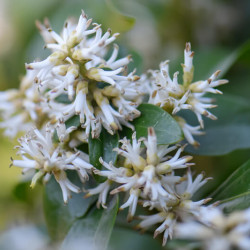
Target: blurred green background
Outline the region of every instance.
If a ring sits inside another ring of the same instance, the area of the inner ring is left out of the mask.
[[[102,23],[104,30],[110,27],[113,31],[122,33],[118,40],[122,51],[133,55],[134,61],[131,67],[136,66],[138,75],[150,68],[156,69],[162,60],[171,59],[170,72],[180,70],[180,64],[183,60],[183,51],[186,42],[190,41],[195,52],[194,62],[196,79],[205,79],[213,68],[221,63],[222,69],[227,73],[223,76],[231,82],[227,85],[220,88],[224,93],[237,96],[238,100],[244,100],[249,101],[250,93],[250,48],[248,40],[250,36],[250,1],[218,0],[208,1],[188,0],[54,0],[0,0],[0,86],[1,90],[18,87],[20,78],[25,71],[24,62],[30,62],[37,58],[43,59],[48,53],[43,47],[43,42],[35,26],[35,19],[42,21],[44,17],[48,17],[53,28],[59,33],[66,18],[72,16],[77,19],[83,8],[88,16],[93,18],[95,22]],[[43,224],[41,188],[30,190],[21,175],[19,169],[9,168],[10,156],[16,155],[13,149],[16,142],[10,142],[5,138],[1,137],[0,146],[1,161],[0,184],[0,231],[4,230],[14,225],[34,221]],[[199,156],[195,157],[197,173],[204,169],[208,176],[215,176],[214,180],[204,190],[204,195],[208,193],[250,157],[249,142],[245,144],[240,141],[238,147],[230,149],[217,156]],[[235,107],[226,106],[228,122],[236,117],[230,117],[230,110]],[[217,111],[219,117],[222,111]],[[205,127],[210,122],[206,120]],[[21,180],[22,184],[18,184]]]

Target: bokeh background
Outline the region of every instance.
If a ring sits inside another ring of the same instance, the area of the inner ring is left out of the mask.
[[[25,72],[24,64],[38,58],[43,59],[48,52],[43,49],[43,42],[35,26],[35,20],[42,21],[44,17],[48,17],[53,28],[59,32],[66,18],[71,16],[77,19],[82,8],[88,16],[93,18],[95,22],[102,23],[104,30],[110,27],[113,32],[121,32],[118,42],[123,52],[132,54],[134,58],[133,66],[137,66],[137,73],[140,74],[150,68],[156,69],[161,61],[169,59],[172,72],[180,70],[180,64],[183,59],[183,50],[186,42],[190,41],[195,54],[194,65],[197,78],[207,76],[207,71],[220,62],[229,63],[224,77],[230,81],[228,85],[221,88],[223,92],[235,95],[240,98],[250,99],[250,50],[248,44],[250,36],[250,1],[218,0],[205,1],[195,0],[63,0],[0,0],[0,90],[18,87],[20,78]],[[31,191],[19,169],[9,168],[10,157],[15,155],[14,145],[17,141],[11,141],[1,136],[0,145],[1,164],[0,169],[0,232],[4,232],[9,229],[20,225],[32,223],[37,225],[44,230],[44,220],[42,210],[42,186]],[[250,158],[249,148],[235,150],[216,157],[206,156],[195,156],[197,172],[204,169],[208,176],[215,176],[214,180],[203,193],[207,194],[239,166]],[[230,61],[234,55],[238,58]],[[229,105],[228,110],[232,109]]]

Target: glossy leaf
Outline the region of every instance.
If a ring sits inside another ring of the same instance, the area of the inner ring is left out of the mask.
[[[164,250],[170,250],[181,249],[190,250],[197,249],[201,249],[201,243],[196,241],[188,240],[172,239],[173,240],[169,240],[164,248]]]
[[[63,201],[62,192],[59,185],[53,177],[45,186],[44,195],[44,210],[46,222],[50,236],[54,240],[59,240],[63,239],[66,234],[73,223],[76,219],[83,216],[88,210],[90,206],[94,203],[95,199],[94,197],[84,198],[82,193],[78,194],[72,193],[72,197],[73,198],[69,199],[67,206]],[[78,186],[82,186],[78,178],[74,173],[70,173],[72,181]]]
[[[117,156],[117,152],[113,151],[114,148],[118,147],[119,142],[119,138],[118,134],[111,135],[103,128],[99,138],[92,138],[90,134],[88,141],[90,163],[96,168],[98,169],[102,169],[102,165],[99,160],[101,156],[102,157],[104,161],[108,162],[112,161],[114,163],[116,162]],[[95,175],[95,179],[99,182],[103,182],[106,178],[99,176]]]
[[[94,208],[93,211],[84,218],[75,221],[69,232],[66,237],[62,245],[62,250],[75,249],[91,249],[96,250],[100,249],[104,250],[107,249],[108,243],[112,232],[116,217],[118,209],[118,196],[115,196],[108,205],[108,208],[106,209],[101,208],[101,209]]]
[[[216,200],[222,200],[236,196],[241,194],[250,190],[250,184],[249,180],[250,176],[250,160],[249,160],[241,166],[235,171],[228,178],[212,195],[213,199]]]
[[[14,188],[12,192],[15,197],[19,200],[27,203],[32,203],[32,193],[30,191],[30,183],[29,181],[27,182],[21,182],[17,184]]]
[[[220,70],[221,70],[220,77],[224,76],[230,69],[238,60],[244,61],[250,63],[250,41],[247,41],[238,48],[232,51],[227,50],[223,48],[217,48],[213,50],[205,51],[200,51],[196,53],[194,58],[195,74],[194,73],[195,80],[204,80],[209,78],[215,71]]]
[[[230,213],[238,210],[242,210],[246,209],[250,207],[250,192],[246,192],[238,196],[233,197],[230,199],[225,200],[218,206],[226,213]]]
[[[67,128],[73,126],[77,127],[80,126],[80,119],[78,115],[76,115],[72,117],[65,122]]]
[[[181,129],[178,124],[173,118],[173,117],[166,112],[162,109],[158,107],[151,104],[141,104],[138,109],[141,113],[140,117],[139,117],[132,122],[135,128],[137,138],[143,137],[147,137],[148,126],[149,127],[154,127],[157,136],[157,140],[158,144],[170,144],[175,143],[183,139],[183,137]]]
[[[60,95],[56,98],[55,99],[57,102],[65,104],[69,104],[73,101],[70,101],[67,94],[62,94]]]
[[[113,151],[113,149],[118,147],[119,143],[119,135],[117,134],[113,135],[109,134],[106,130],[103,129],[102,133],[103,151],[103,157],[104,161],[108,162],[112,161],[114,163],[116,162],[117,156],[117,152],[115,151]]]
[[[186,147],[186,152],[199,155],[223,155],[238,149],[250,148],[250,101],[241,97],[226,94],[217,98],[216,104],[218,104],[218,108],[210,111],[218,117],[216,121],[205,119],[205,135],[200,136],[195,139],[200,143],[200,147],[196,149],[191,146]],[[190,115],[189,117],[185,117],[189,123],[193,124],[197,124],[196,118],[193,119]]]
[[[186,148],[186,152],[199,155],[223,155],[238,149],[250,148],[250,135],[249,133],[250,129],[250,125],[243,125],[231,124],[233,125],[223,126],[224,125],[213,127],[215,128],[210,128],[206,129],[206,135],[197,139],[201,145],[198,149],[189,146]]]
[[[213,201],[221,201],[221,207],[225,209],[228,213],[234,210],[247,208],[250,207],[250,181],[249,183],[250,175],[250,160],[249,160],[235,171],[232,174],[227,180],[223,182],[211,196],[213,199]]]
[[[147,250],[158,249],[162,249],[161,246],[161,241],[156,239],[153,239],[153,235],[146,234],[146,233],[142,235],[135,231],[130,229],[118,227],[115,227],[112,234],[109,245],[109,250],[118,250],[116,249],[123,250],[136,250],[140,249]]]
[[[89,154],[89,158],[90,162],[95,168],[100,169],[102,168],[102,166],[99,161],[99,158],[103,156],[103,142],[101,138],[101,136],[98,138],[92,138],[91,133],[88,140]]]

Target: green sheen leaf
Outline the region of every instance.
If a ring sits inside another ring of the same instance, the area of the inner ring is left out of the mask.
[[[169,240],[164,248],[164,250],[170,250],[181,249],[190,250],[197,249],[201,249],[201,243],[196,241],[197,242],[190,240],[185,240],[175,239],[171,239],[173,240]]]
[[[195,138],[200,143],[200,147],[196,149],[191,146],[186,147],[186,152],[199,155],[221,155],[226,154],[233,151],[237,149],[241,149],[250,148],[250,101],[241,97],[225,94],[222,96],[217,96],[216,104],[218,104],[218,108],[216,108],[211,112],[219,118],[216,121],[205,119],[205,133],[207,134]],[[184,116],[188,123],[193,124],[197,124],[196,118],[192,118],[192,116]]]
[[[132,72],[135,68],[136,70],[136,74],[139,75],[143,73],[144,66],[144,62],[142,57],[138,52],[134,50],[131,50],[127,52],[132,56],[133,61],[128,64],[128,72]]]
[[[250,125],[243,125],[231,124],[223,127],[223,125],[205,129],[206,134],[198,138],[197,139],[201,145],[198,149],[191,147],[193,146],[188,146],[185,151],[192,154],[201,155],[214,155],[212,156],[220,155],[224,155],[233,151],[237,149],[241,149],[250,148],[250,135],[249,133],[250,129]]]
[[[80,119],[78,115],[76,115],[72,117],[65,122],[65,124],[67,128],[73,126],[77,127],[80,126]]]
[[[119,138],[118,134],[111,135],[103,128],[99,138],[94,138],[90,135],[88,140],[89,154],[90,163],[96,168],[98,169],[102,169],[102,165],[99,160],[101,156],[105,162],[109,162],[112,161],[114,165],[115,164],[117,157],[117,152],[113,151],[114,148],[118,147],[119,142]],[[106,178],[99,176],[95,175],[95,179],[99,182],[103,182]]]
[[[65,104],[69,104],[73,102],[71,101],[70,101],[67,94],[63,94],[54,99],[57,101],[57,102]]]
[[[116,249],[123,250],[136,250],[140,249],[147,250],[158,249],[162,249],[161,246],[161,241],[156,239],[153,239],[153,235],[145,234],[142,235],[135,231],[130,229],[118,227],[115,227],[112,234],[109,245],[109,250],[118,250]]]
[[[89,160],[90,162],[95,168],[100,169],[102,168],[102,166],[100,162],[99,163],[99,158],[103,156],[103,141],[101,139],[101,134],[99,138],[92,138],[91,133],[90,133],[88,141],[89,151]]]
[[[142,104],[137,108],[141,113],[140,117],[136,118],[132,123],[135,127],[136,133],[137,138],[143,137],[147,137],[148,127],[154,127],[157,137],[157,144],[172,144],[177,142],[183,139],[182,131],[178,124],[172,116],[162,109],[154,105],[150,104]]]
[[[223,48],[217,48],[213,50],[197,52],[194,58],[195,72],[194,74],[195,80],[208,79],[215,71],[220,70],[221,70],[221,72],[220,77],[224,76],[236,62],[240,60],[248,64],[250,63],[250,41],[247,41],[238,48],[237,49],[232,51],[232,52]],[[196,67],[196,63],[197,61],[197,65]]]
[[[243,209],[249,207],[250,207],[250,181],[249,183],[250,175],[250,160],[249,160],[241,166],[229,176],[227,180],[222,183],[215,191],[211,196],[213,199],[213,201],[221,201],[221,207],[228,211],[231,211],[239,209]]]
[[[223,69],[220,67],[222,62],[232,53],[230,50],[222,48],[213,48],[215,49],[195,51],[194,60],[193,58],[194,70],[194,81],[197,81],[207,79],[217,70],[222,70],[220,77],[225,72],[226,68]]]
[[[116,162],[117,156],[117,152],[115,151],[113,151],[113,149],[118,147],[119,143],[119,135],[117,134],[113,135],[109,134],[106,130],[103,129],[102,135],[103,149],[103,158],[107,163],[111,161],[114,163]]]
[[[95,199],[94,197],[84,198],[82,193],[78,194],[72,193],[72,197],[66,206],[63,201],[62,192],[59,185],[53,177],[45,186],[44,193],[44,210],[46,222],[50,236],[55,241],[63,239],[67,233],[74,221],[78,218],[82,217],[88,210],[90,206],[94,203]],[[75,173],[68,173],[73,178],[70,178],[72,182],[80,187],[82,186],[78,178]]]
[[[225,200],[218,206],[226,213],[230,213],[238,210],[242,210],[246,209],[250,207],[250,192],[247,192],[235,197],[233,197],[230,199]]]
[[[84,218],[78,220],[74,223],[66,237],[62,245],[62,250],[75,249],[86,249],[97,250],[101,249],[103,250],[107,249],[108,243],[112,232],[116,217],[118,209],[118,196],[115,196],[109,204],[107,209],[100,209],[94,208],[93,211]]]
[[[21,182],[16,185],[13,190],[13,192],[12,192],[15,197],[19,200],[27,203],[31,203],[32,202],[32,198],[30,194],[31,194],[30,189],[30,181],[26,182]]]

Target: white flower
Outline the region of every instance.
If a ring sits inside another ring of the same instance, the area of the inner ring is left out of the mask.
[[[114,167],[111,162],[108,164],[101,159],[100,162],[107,170],[93,170],[96,174],[107,177],[110,180],[121,185],[111,191],[111,195],[120,192],[127,192],[129,196],[128,200],[120,207],[122,208],[129,207],[128,219],[130,220],[134,215],[136,210],[137,202],[140,195],[156,202],[160,197],[164,197],[167,199],[175,199],[174,193],[171,192],[164,181],[167,181],[164,178],[176,169],[185,168],[192,164],[186,163],[193,158],[189,156],[180,157],[181,152],[183,151],[183,147],[180,147],[172,157],[166,155],[177,148],[175,147],[161,146],[157,146],[156,136],[153,128],[152,127],[148,129],[148,139],[146,140],[141,139],[137,140],[134,132],[132,139],[132,144],[125,138],[119,142],[122,142],[121,148],[114,149],[125,159],[122,167]],[[146,146],[146,152],[141,147],[142,140]]]
[[[113,181],[107,180],[106,181],[98,185],[97,187],[90,189],[87,190],[87,195],[86,193],[85,198],[87,198],[93,195],[98,194],[99,194],[98,200],[97,202],[97,206],[99,209],[101,204],[103,208],[107,208],[106,205],[106,204],[108,193],[110,189],[112,182]]]
[[[181,117],[177,116],[174,117],[182,129],[184,135],[187,142],[195,147],[198,147],[199,145],[199,143],[198,142],[194,140],[193,135],[202,135],[206,133],[202,131],[200,131],[201,127],[199,126],[192,126],[187,123],[186,120]]]
[[[61,120],[60,118],[56,125],[56,129],[58,137],[60,142],[64,142],[69,140],[69,134],[73,131],[77,129],[77,127],[73,126],[66,128],[66,126],[64,121],[61,117]]]
[[[200,241],[202,243],[203,249],[211,250],[230,249],[234,248],[248,250],[250,245],[250,210],[248,209],[241,211],[235,212],[227,216],[223,214],[223,213],[219,208],[210,206],[208,207],[203,207],[202,212],[200,216],[201,220],[200,221],[194,220],[189,220],[185,222],[178,225],[175,230],[175,236],[179,238],[186,239],[191,239]],[[202,224],[202,220],[204,221]]]
[[[148,102],[153,104],[159,106],[171,114],[175,114],[181,110],[185,109],[189,109],[193,111],[197,117],[201,128],[204,128],[204,123],[202,117],[202,115],[214,120],[217,119],[214,115],[207,110],[208,109],[216,107],[217,106],[212,104],[213,100],[214,99],[203,96],[208,93],[219,94],[223,93],[215,88],[219,86],[227,83],[227,80],[216,80],[220,72],[221,71],[217,71],[208,79],[203,81],[193,82],[193,73],[194,69],[192,61],[193,60],[194,52],[191,51],[191,46],[188,42],[184,51],[183,77],[183,84],[179,84],[177,79],[178,73],[177,71],[174,75],[172,80],[169,75],[169,66],[168,68],[169,61],[162,62],[160,65],[160,70],[154,70],[149,71],[150,75],[149,79],[144,79],[145,84],[148,86],[149,98]],[[194,142],[189,135],[188,137],[190,141]]]
[[[186,43],[186,47],[184,51],[184,64],[182,65],[183,67],[183,71],[186,72],[190,73],[192,71],[193,65],[193,60],[194,52],[191,51],[191,45],[190,43]]]
[[[5,129],[4,134],[11,138],[15,137],[19,132],[23,132],[27,131],[34,125],[38,125],[42,119],[44,115],[40,104],[41,98],[36,85],[33,84],[35,76],[33,72],[28,71],[22,80],[19,89],[13,89],[0,92],[0,114],[3,121],[0,122],[0,128]]]
[[[31,130],[27,135],[19,140],[20,144],[17,148],[19,149],[18,154],[20,154],[23,160],[13,160],[12,165],[22,168],[24,173],[31,170],[35,170],[36,172],[32,179],[31,186],[33,188],[38,180],[42,177],[46,183],[53,174],[55,178],[59,184],[62,190],[64,202],[67,203],[68,199],[70,196],[70,191],[75,192],[81,192],[80,188],[76,186],[68,179],[66,174],[66,170],[73,170],[77,171],[81,178],[82,181],[88,179],[86,171],[91,169],[92,165],[87,162],[88,160],[84,153],[79,152],[75,153],[64,151],[61,147],[54,144],[53,139],[54,129],[48,124],[44,133],[36,129]]]
[[[176,217],[174,213],[170,212],[169,213],[161,212],[156,214],[147,216],[140,216],[140,219],[142,219],[142,222],[135,228],[145,230],[151,226],[159,223],[163,223],[155,230],[154,234],[154,238],[159,234],[163,232],[164,232],[162,245],[164,246],[166,243],[169,236],[171,240],[172,238],[173,232],[176,221]]]
[[[114,41],[118,35],[117,33],[111,35],[110,28],[104,35],[100,25],[94,24],[91,26],[92,20],[87,18],[83,11],[76,25],[70,21],[66,22],[61,35],[58,34],[51,29],[48,23],[44,25],[39,23],[37,24],[45,40],[47,48],[51,49],[52,53],[43,61],[26,64],[26,68],[35,72],[35,79],[39,86],[39,90],[44,98],[42,105],[43,110],[50,118],[55,120],[62,119],[66,120],[75,115],[79,115],[81,126],[84,128],[87,135],[92,131],[92,137],[98,137],[100,133],[102,126],[112,134],[124,125],[134,129],[130,122],[141,114],[136,108],[142,100],[139,84],[134,83],[140,78],[132,72],[127,75],[123,73],[131,59],[131,55],[117,60],[119,47],[116,44],[111,55],[107,60],[108,46]],[[57,98],[63,95],[68,95],[69,103],[61,103]]]
[[[159,199],[155,201],[146,200],[142,200],[143,206],[145,207],[149,206],[151,211],[154,208],[160,211],[156,214],[147,216],[139,216],[142,221],[136,228],[144,230],[151,226],[160,223],[162,224],[155,230],[154,237],[155,237],[159,234],[164,232],[163,239],[163,245],[165,245],[169,236],[170,240],[173,236],[173,232],[176,226],[177,221],[182,221],[189,217],[194,218],[199,220],[199,217],[204,204],[212,199],[206,199],[194,202],[191,199],[194,193],[202,186],[207,182],[209,178],[202,180],[203,175],[198,175],[193,182],[192,177],[190,169],[185,177],[179,178],[176,176],[172,176],[172,181],[167,178],[163,179],[163,186],[167,185],[172,191],[172,198],[164,197],[159,197]]]

